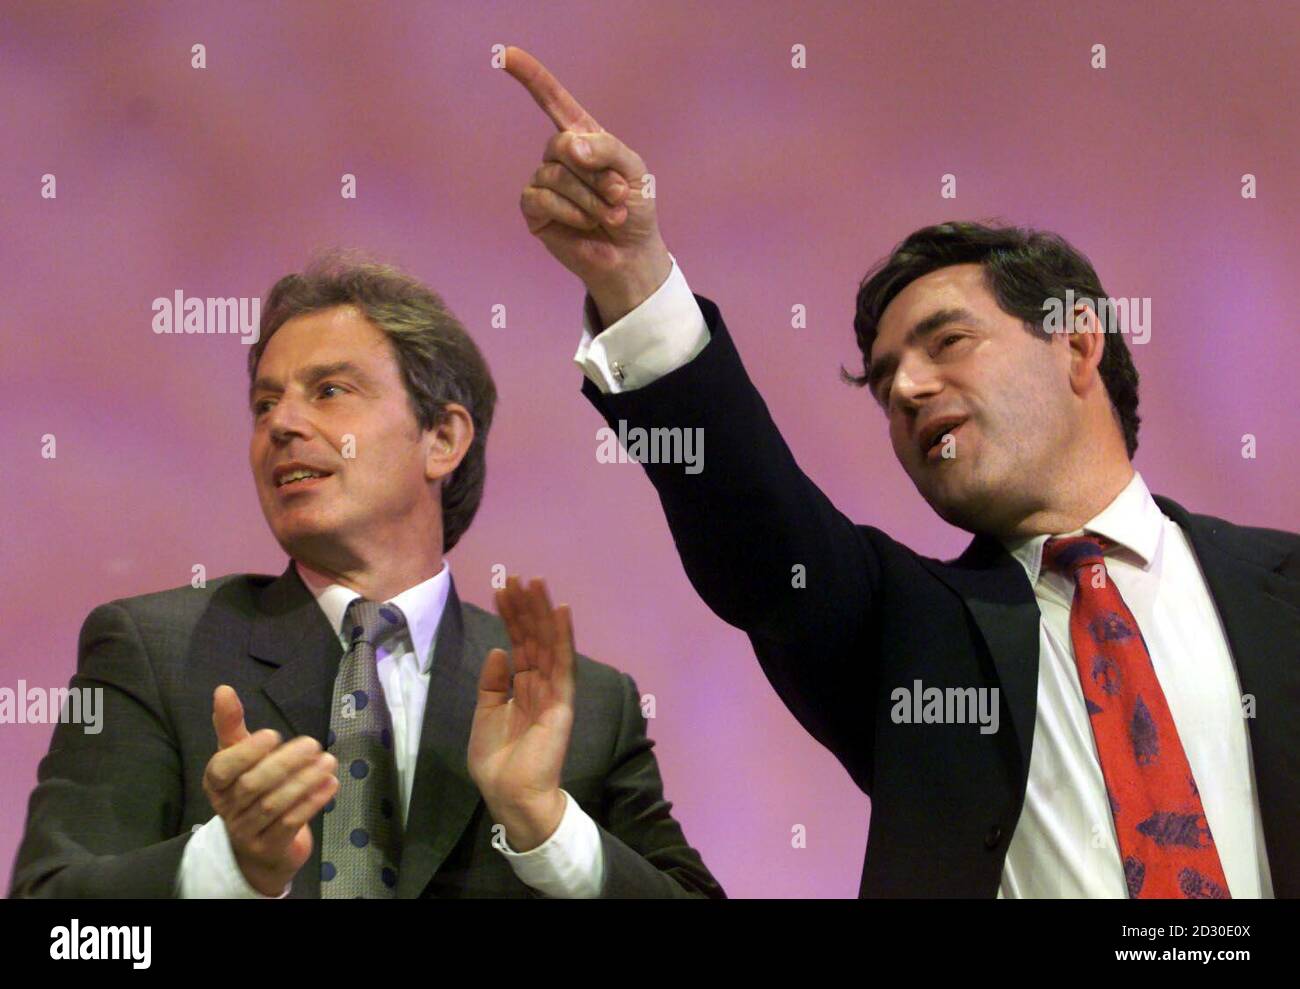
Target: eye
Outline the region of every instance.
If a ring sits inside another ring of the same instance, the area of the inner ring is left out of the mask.
[[[940,344],[939,351],[947,348],[952,341],[964,339],[961,334],[951,333],[943,337]]]
[[[254,417],[260,417],[267,409],[266,407],[270,401],[267,399],[262,399],[252,404],[251,410]]]
[[[331,382],[321,385],[319,392],[321,394],[325,397],[329,397],[324,395],[327,389],[341,389],[341,386]]]

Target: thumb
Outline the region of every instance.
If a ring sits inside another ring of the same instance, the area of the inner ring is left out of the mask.
[[[225,749],[250,736],[244,720],[244,709],[234,689],[226,685],[220,685],[214,693],[213,712],[213,723],[217,736],[219,749]]]

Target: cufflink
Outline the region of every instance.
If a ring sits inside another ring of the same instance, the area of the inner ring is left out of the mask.
[[[611,370],[614,378],[621,383],[624,381],[624,372],[622,364],[614,360],[611,364]]]

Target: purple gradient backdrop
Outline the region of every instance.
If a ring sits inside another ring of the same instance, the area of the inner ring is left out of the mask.
[[[1296,329],[1285,295],[1300,269],[1300,120],[1295,111],[1300,8],[1293,4],[1089,4],[1084,12],[1039,3],[649,4],[637,1],[574,4],[6,4],[0,15],[0,323],[7,382],[1,442],[5,649],[0,685],[64,686],[74,669],[79,624],[98,602],[188,583],[191,570],[280,572],[286,561],[263,522],[247,468],[246,349],[235,336],[155,336],[150,305],[155,296],[259,296],[319,246],[358,245],[406,268],[439,290],[484,348],[503,396],[491,438],[486,502],[451,564],[464,597],[489,606],[491,565],[546,576],[557,598],[572,602],[582,650],[631,673],[658,701],[651,727],[669,794],[689,838],[732,896],[855,896],[870,806],[832,756],[806,736],[769,688],[742,634],[712,617],[687,584],[652,489],[638,466],[595,463],[597,415],[579,395],[580,375],[570,360],[580,329],[581,287],[527,233],[516,203],[552,129],[525,93],[489,63],[493,44],[519,43],[547,63],[602,124],[640,152],[656,175],[663,233],[695,290],[720,302],[752,374],[802,465],[850,517],[878,525],[925,554],[955,556],[969,538],[933,516],[892,457],[883,419],[865,394],[837,383],[838,366],[856,361],[851,329],[854,288],[868,266],[914,228],[944,219],[994,217],[1056,229],[1091,256],[1110,294],[1153,298],[1152,341],[1136,349],[1144,419],[1137,465],[1153,490],[1242,523],[1297,528]],[[2,725],[0,859],[10,868],[50,726]],[[357,175],[359,198],[339,198],[342,173]],[[940,199],[940,175],[957,175],[958,199]],[[789,329],[790,306],[808,306],[808,328]],[[1089,48],[1105,43],[1109,67],[1090,69]],[[1259,199],[1239,195],[1244,172],[1258,176]],[[789,67],[793,44],[807,45],[808,69]],[[1241,458],[1242,434],[1258,436],[1258,459]],[[189,67],[193,43],[207,45],[207,69]],[[57,175],[58,199],[38,195],[45,172]],[[57,436],[58,459],[40,458],[44,433]],[[496,303],[507,306],[508,329],[489,325]],[[793,825],[807,826],[807,848],[791,848]]]

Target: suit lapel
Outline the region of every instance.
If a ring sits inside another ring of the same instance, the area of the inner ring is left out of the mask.
[[[1039,634],[1040,613],[1033,590],[1022,567],[995,538],[981,535],[975,538],[959,558],[947,563],[922,558],[921,562],[938,578],[960,595],[984,638],[997,673],[1001,691],[1012,724],[1021,761],[1021,776],[1026,773],[1034,735],[1040,643]]]
[[[337,637],[314,598],[290,563],[284,574],[267,588],[260,601],[260,611],[251,629],[249,651],[254,658],[279,668],[265,680],[264,692],[296,733],[324,739],[338,666],[343,653]]]
[[[467,749],[477,698],[477,683],[485,651],[466,627],[464,613],[452,581],[437,634],[411,799],[403,845],[397,892],[399,898],[418,898],[458,841],[481,798],[467,768]]]
[[[1285,550],[1272,550],[1259,539],[1250,544],[1235,536],[1236,527],[1221,526],[1215,520],[1191,514],[1168,498],[1153,496],[1159,507],[1187,533],[1224,626],[1243,694],[1256,698],[1256,716],[1248,719],[1253,767],[1276,897],[1300,895],[1295,869],[1300,865],[1300,831],[1295,828],[1295,812],[1300,803],[1300,731],[1300,672],[1295,645],[1300,639],[1300,605],[1295,584],[1276,572],[1286,560]]]
[[[257,660],[278,668],[264,681],[263,693],[291,728],[292,735],[310,735],[325,744],[334,685],[343,651],[337,636],[310,591],[306,588],[291,562],[282,576],[267,587],[259,601],[259,611],[250,630],[249,654]],[[322,825],[320,813],[312,821],[313,853],[293,880],[292,897],[318,898]]]

